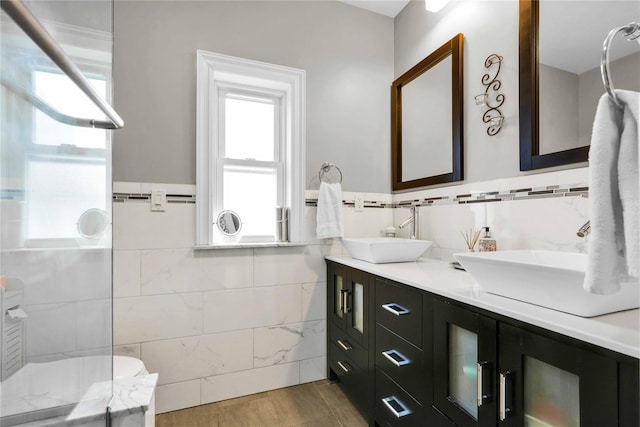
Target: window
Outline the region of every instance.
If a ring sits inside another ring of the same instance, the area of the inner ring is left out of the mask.
[[[304,237],[303,222],[304,194],[304,96],[305,72],[301,70],[201,51],[197,52],[197,224],[196,237],[198,245],[214,245],[234,243],[253,243],[274,241],[276,232],[276,207],[289,207],[289,234],[291,242],[302,241]],[[232,210],[240,216],[242,223],[241,233],[232,237],[222,235],[214,225],[215,219],[222,210]]]
[[[110,187],[110,179],[106,165],[108,160],[110,135],[104,130],[74,127],[56,121],[33,107],[32,136],[25,163],[25,178],[28,183],[28,190],[25,194],[26,236],[31,246],[38,246],[51,239],[75,239],[80,237],[77,228],[78,219],[86,210],[93,209],[109,211],[105,193]],[[90,99],[86,97],[68,77],[57,70],[40,69],[32,72],[32,84],[35,94],[64,114],[79,117],[99,117],[104,116]],[[87,76],[90,82],[104,98],[107,93],[107,82],[104,76]]]

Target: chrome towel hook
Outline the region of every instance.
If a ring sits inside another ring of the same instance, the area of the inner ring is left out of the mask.
[[[634,40],[640,37],[640,25],[636,22],[632,22],[628,25],[616,28],[610,31],[603,44],[603,48],[601,58],[601,72],[603,83],[608,94],[614,104],[620,108],[622,108],[622,106],[614,91],[615,89],[610,77],[609,60],[609,53],[612,41],[618,33],[622,33],[625,38],[630,41]]]
[[[343,178],[343,177],[342,173],[339,167],[329,162],[324,162],[321,166],[318,175],[320,181],[330,183],[332,181],[327,178],[323,181],[323,178],[326,172],[327,173],[332,169],[330,168],[334,168],[338,171],[339,175],[339,181],[336,183],[341,183]]]

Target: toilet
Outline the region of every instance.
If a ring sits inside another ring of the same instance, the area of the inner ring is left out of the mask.
[[[113,380],[124,378],[131,378],[139,376],[144,376],[149,374],[143,362],[139,359],[133,357],[114,355],[113,358]],[[149,407],[145,415],[145,422],[144,427],[155,427],[155,396],[153,396],[149,405]]]

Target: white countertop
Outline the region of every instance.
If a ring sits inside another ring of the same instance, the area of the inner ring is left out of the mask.
[[[502,315],[636,358],[640,358],[640,310],[636,309],[589,318],[580,317],[483,292],[468,273],[451,268],[447,262],[429,259],[420,259],[416,262],[383,264],[374,264],[346,257],[327,256],[326,259],[445,297]]]

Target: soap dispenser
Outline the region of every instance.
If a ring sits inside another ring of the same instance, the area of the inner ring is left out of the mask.
[[[487,252],[496,251],[496,239],[491,238],[490,229],[488,226],[483,227],[484,235],[478,240],[479,246],[479,252]]]

